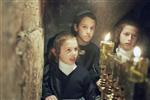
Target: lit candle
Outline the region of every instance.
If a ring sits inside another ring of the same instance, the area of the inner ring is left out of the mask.
[[[140,48],[136,46],[133,51],[134,56],[133,60],[133,64],[130,68],[130,75],[129,79],[134,82],[143,82],[147,74],[147,72],[149,61],[148,59],[141,57],[141,53],[142,53]]]
[[[137,46],[136,46],[133,51],[134,55],[135,56],[133,60],[134,60],[134,64],[136,64],[140,61],[141,57],[140,58],[141,54],[141,49]]]
[[[110,32],[105,36],[104,41],[109,41],[110,37]]]
[[[100,63],[103,65],[104,64],[105,65],[107,63],[108,53],[112,53],[114,48],[114,44],[111,40],[110,42],[110,33],[108,33],[105,37],[104,41],[101,41],[100,44],[100,59],[101,59]]]
[[[105,36],[104,41],[101,41],[100,45],[101,53],[105,55],[109,54],[107,53],[112,53],[114,48],[114,44],[111,40],[110,42],[110,36],[111,38],[110,33],[110,32]]]

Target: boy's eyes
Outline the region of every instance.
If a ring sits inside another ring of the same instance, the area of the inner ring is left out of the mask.
[[[66,49],[67,52],[70,52],[72,50],[70,49]]]
[[[75,51],[78,51],[80,49],[76,48],[75,47]]]
[[[82,26],[83,28],[87,28],[87,26]]]
[[[89,27],[87,26],[81,26],[85,29]],[[95,28],[93,26],[88,28],[90,28],[92,30]]]
[[[91,27],[91,30],[96,29],[93,27]]]
[[[136,35],[132,35],[133,38],[136,38],[138,36]]]
[[[66,49],[67,52],[71,52],[72,50],[73,49],[68,49],[70,48]],[[80,50],[78,48],[74,48],[75,52],[76,51]]]
[[[129,36],[130,34],[131,33],[124,33],[125,36]],[[138,35],[133,35],[131,34],[133,38],[136,38],[137,36]]]
[[[129,36],[131,34],[127,33],[124,33],[125,36]]]

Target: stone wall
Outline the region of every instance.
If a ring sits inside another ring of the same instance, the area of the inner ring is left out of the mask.
[[[1,8],[0,12],[1,16],[1,22],[0,26],[1,28],[0,51],[1,54],[0,59],[1,68],[0,71],[0,85],[1,89],[0,90],[1,100],[40,100],[41,90],[41,82],[43,70],[43,61],[44,37],[43,30],[41,27],[41,23],[40,0],[3,0],[1,4]]]

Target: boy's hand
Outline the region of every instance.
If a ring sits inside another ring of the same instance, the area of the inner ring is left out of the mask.
[[[46,97],[46,99],[44,100],[58,100],[56,96],[54,95],[53,95]]]
[[[100,78],[96,83],[97,86],[99,86],[101,81],[100,82]]]

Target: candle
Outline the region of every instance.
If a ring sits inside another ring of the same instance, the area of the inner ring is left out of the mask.
[[[111,38],[110,33],[108,33],[105,37],[104,41],[101,41],[100,44],[100,57],[101,61],[99,62],[102,64],[106,64],[108,53],[112,53],[114,48],[114,44],[111,40],[110,42],[110,36]]]
[[[108,53],[112,53],[114,48],[114,44],[111,40],[110,42],[110,32],[105,36],[104,41],[101,41],[100,46],[101,52],[102,54],[107,55]]]
[[[137,46],[136,46],[133,51],[134,55],[135,56],[133,60],[135,65],[136,64],[140,61],[141,56],[140,58],[141,54],[141,49]]]
[[[104,41],[109,41],[110,37],[110,32],[105,36]]]
[[[147,74],[147,72],[149,60],[146,58],[141,57],[141,54],[142,52],[140,48],[136,46],[133,51],[134,56],[133,60],[133,64],[130,68],[130,75],[129,79],[134,82],[143,82]]]

